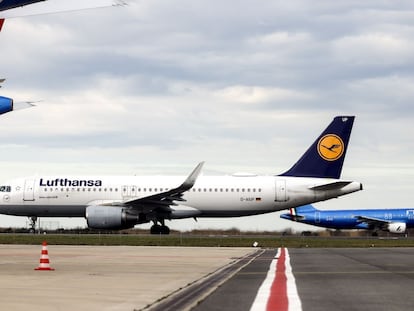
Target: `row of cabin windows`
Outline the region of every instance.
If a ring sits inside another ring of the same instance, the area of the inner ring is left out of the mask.
[[[261,188],[258,189],[254,188],[213,188],[193,188],[192,191],[195,192],[262,192]],[[87,192],[85,191],[92,192],[90,191],[97,192],[95,191],[102,192],[118,192],[118,188],[75,188],[69,189],[71,188],[66,188],[67,193],[68,191],[77,192]],[[148,188],[148,192],[158,192],[158,190],[161,192],[170,190],[167,188],[159,188],[161,189],[155,188]],[[58,192],[59,188],[52,189],[54,188],[47,189],[49,188],[44,188],[44,192],[50,191],[51,192],[55,191]],[[136,192],[147,192],[147,188],[138,188]],[[60,188],[60,192],[65,192],[65,188]],[[124,188],[123,191],[127,193],[127,189]],[[130,189],[134,192],[135,192],[135,189]]]
[[[213,188],[215,189],[209,188],[210,189],[204,188],[193,188],[192,192],[261,192],[261,189],[251,188],[246,188],[248,189],[242,188]]]
[[[195,192],[247,192],[259,192],[263,191],[259,188],[259,189],[254,188],[250,188],[244,189],[246,188],[213,188],[193,188],[192,191]],[[164,188],[157,189],[159,188],[148,188],[148,192],[158,192],[158,190],[161,192],[170,190],[168,188],[162,189]],[[137,188],[137,192],[147,192],[147,188]],[[131,188],[131,192],[135,192],[135,188]],[[124,188],[122,191],[127,192],[128,189]]]
[[[118,188],[75,188],[69,189],[71,188],[66,188],[66,192],[72,191],[73,192],[87,192],[85,191],[92,192],[90,191],[97,192],[95,191],[102,192],[118,192]],[[58,188],[52,189],[54,188],[47,189],[49,188],[44,188],[44,192],[50,191],[51,192],[55,191],[56,192],[60,191],[63,192],[65,191],[65,188]]]

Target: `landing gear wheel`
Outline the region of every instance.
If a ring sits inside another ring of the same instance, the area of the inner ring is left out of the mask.
[[[151,226],[150,231],[151,234],[160,234],[161,230],[161,226],[157,224],[153,224],[155,225]]]
[[[167,235],[170,234],[170,230],[169,227],[164,225],[165,226],[161,226],[161,234]]]
[[[159,234],[168,235],[170,232],[170,230],[168,226],[155,224],[150,229],[150,233],[153,234]]]
[[[37,218],[36,216],[31,216],[33,217],[29,217],[30,225],[29,233],[34,234],[36,230],[36,226]]]

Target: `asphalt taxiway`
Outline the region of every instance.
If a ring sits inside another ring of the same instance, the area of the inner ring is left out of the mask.
[[[414,296],[412,292],[414,285],[414,248],[389,248],[321,249],[300,248],[296,249],[289,249],[290,261],[298,293],[301,303],[301,310],[309,311],[354,310],[358,311],[381,310],[387,311],[392,310],[412,310],[414,306]],[[267,250],[248,265],[241,270],[200,303],[193,310],[201,311],[222,310],[250,310],[259,288],[266,276],[270,264],[275,256],[275,250]]]
[[[260,288],[273,262],[281,259],[275,259],[277,249],[227,248],[133,247],[129,246],[61,246],[49,245],[50,264],[56,271],[34,271],[39,264],[41,246],[0,245],[0,310],[155,310],[250,310]],[[286,257],[290,264],[301,305],[301,310],[312,311],[341,310],[411,310],[414,305],[412,290],[414,286],[414,248],[325,248],[291,248]]]

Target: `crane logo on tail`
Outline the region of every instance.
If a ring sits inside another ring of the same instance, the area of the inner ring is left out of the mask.
[[[325,160],[330,161],[334,161],[340,158],[342,155],[344,151],[344,144],[342,140],[339,136],[332,134],[327,134],[320,139],[317,146],[319,155]]]

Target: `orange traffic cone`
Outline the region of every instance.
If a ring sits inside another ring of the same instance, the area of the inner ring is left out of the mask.
[[[56,269],[51,268],[49,263],[49,259],[47,247],[47,243],[45,240],[42,244],[42,250],[41,254],[39,267],[35,268],[35,270],[48,271],[52,271]]]

